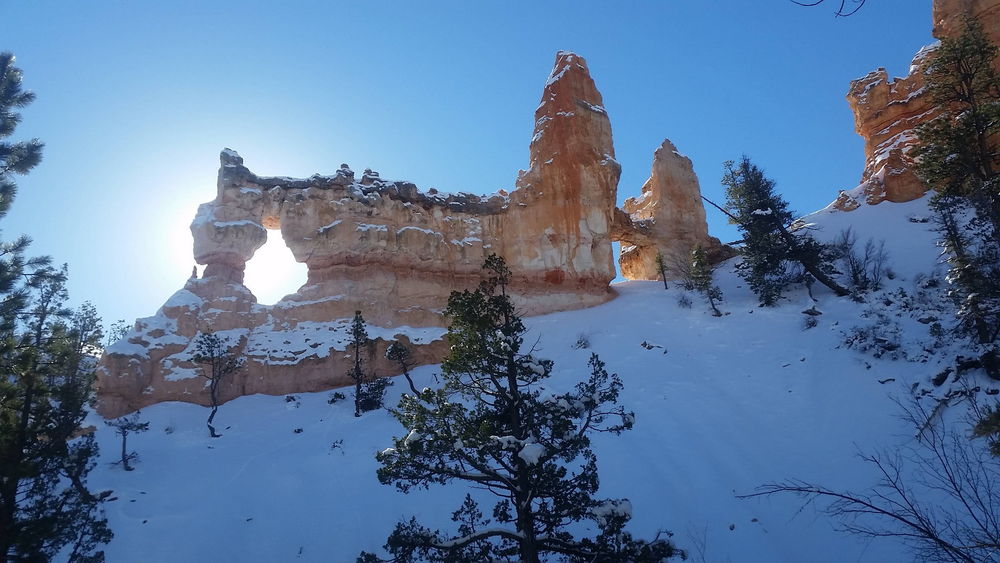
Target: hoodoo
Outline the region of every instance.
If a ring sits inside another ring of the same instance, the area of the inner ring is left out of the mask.
[[[107,349],[98,372],[99,411],[113,417],[162,400],[181,400],[205,404],[208,398],[199,366],[193,363],[193,342],[199,333],[211,331],[223,337],[246,365],[219,390],[222,401],[252,393],[279,394],[320,390],[348,384],[347,331],[354,311],[362,310],[374,340],[367,363],[378,376],[397,373],[383,352],[393,340],[410,346],[414,364],[438,362],[445,352],[443,311],[450,291],[475,286],[482,278],[483,258],[492,252],[503,256],[514,274],[509,289],[521,312],[528,315],[593,306],[615,296],[608,283],[616,276],[611,242],[619,240],[633,248],[621,258],[623,274],[631,279],[654,279],[658,273],[649,267],[657,252],[684,257],[696,243],[719,249],[718,240],[708,238],[698,185],[690,164],[668,141],[655,154],[653,172],[639,200],[629,200],[625,211],[615,208],[620,167],[616,162],[609,117],[583,57],[560,51],[537,108],[528,170],[519,172],[514,191],[483,195],[423,192],[410,182],[386,180],[370,169],[358,175],[345,164],[333,174],[299,179],[257,176],[234,150],[221,151],[216,199],[200,206],[191,227],[195,261],[205,266],[201,278],[193,277],[153,316],[139,320],[123,340]],[[267,229],[278,230],[295,259],[308,267],[308,283],[273,306],[260,305],[242,282],[245,265],[265,242]]]

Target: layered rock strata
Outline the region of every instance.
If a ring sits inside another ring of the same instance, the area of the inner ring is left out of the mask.
[[[917,142],[915,131],[918,126],[931,120],[938,115],[938,110],[925,93],[925,80],[919,70],[926,58],[934,52],[936,44],[921,49],[914,58],[906,77],[890,79],[885,69],[880,68],[851,83],[847,98],[855,118],[855,129],[865,142],[865,166],[859,187],[849,192],[841,192],[834,204],[838,209],[849,210],[857,208],[861,203],[876,204],[883,201],[904,202],[919,198],[927,191],[913,171],[914,163],[908,152]],[[966,15],[978,18],[991,41],[1000,45],[1000,0],[933,0],[933,33],[936,38],[953,37],[961,33],[962,21]]]
[[[385,348],[395,340],[411,346],[414,365],[440,361],[446,351],[443,311],[450,291],[474,286],[483,278],[482,262],[490,252],[504,256],[513,273],[509,291],[521,313],[528,315],[592,306],[614,297],[608,283],[616,276],[611,243],[617,237],[640,249],[628,263],[627,278],[656,279],[647,266],[650,248],[684,254],[695,241],[709,241],[691,163],[670,149],[657,151],[653,177],[634,206],[635,221],[615,206],[620,167],[615,158],[609,117],[583,57],[560,51],[537,109],[528,170],[519,172],[515,190],[487,196],[422,192],[410,182],[385,180],[369,169],[359,176],[344,164],[335,174],[301,179],[255,176],[235,151],[223,150],[215,200],[201,205],[191,226],[195,261],[206,266],[200,279],[192,278],[152,317],[138,320],[133,331],[107,350],[98,372],[99,412],[111,417],[163,400],[180,400],[208,404],[208,396],[199,366],[192,362],[196,336],[209,330],[221,335],[246,362],[244,368],[220,388],[222,401],[250,393],[280,394],[319,390],[348,384],[347,328],[355,310],[363,311],[374,341],[368,350],[368,366],[376,375],[394,375],[397,369],[384,358]],[[243,283],[244,266],[265,241],[267,229],[277,229],[296,260],[308,266],[308,283],[273,306],[261,306]]]

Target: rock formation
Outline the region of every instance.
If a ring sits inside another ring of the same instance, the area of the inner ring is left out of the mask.
[[[610,121],[583,57],[560,51],[537,108],[528,169],[519,173],[515,190],[486,196],[419,191],[411,182],[384,180],[369,169],[359,177],[345,164],[334,174],[300,179],[255,176],[235,151],[223,150],[215,200],[201,205],[191,226],[196,263],[206,265],[201,279],[192,278],[152,317],[140,319],[125,339],[107,349],[98,372],[99,412],[111,417],[166,399],[206,404],[208,397],[199,367],[192,362],[193,342],[200,332],[212,331],[226,339],[247,364],[219,390],[224,401],[250,393],[280,394],[320,390],[348,384],[347,329],[355,310],[362,311],[375,341],[368,351],[368,369],[381,376],[397,373],[383,353],[394,339],[409,345],[416,365],[440,361],[446,351],[442,312],[450,291],[474,286],[482,279],[482,262],[490,252],[504,256],[513,273],[509,290],[520,310],[529,315],[596,305],[614,297],[608,283],[615,277],[611,243],[619,238],[635,248],[622,263],[626,278],[656,279],[648,264],[657,249],[681,256],[697,242],[719,246],[717,240],[708,238],[698,185],[689,162],[667,142],[657,152],[652,175],[640,198],[629,204],[633,217],[615,207],[620,168],[615,158]],[[296,260],[308,266],[308,283],[273,306],[261,306],[242,283],[245,264],[266,240],[266,229],[277,229]]]
[[[656,263],[657,254],[662,253],[669,270],[677,271],[676,264],[689,264],[691,251],[697,246],[702,246],[714,260],[718,261],[731,255],[718,239],[709,236],[699,183],[690,159],[679,153],[671,141],[665,140],[655,152],[650,176],[641,189],[639,198],[628,198],[624,203],[615,238],[622,243],[619,262],[623,276],[629,279],[659,280],[661,275]]]
[[[865,141],[866,163],[859,187],[850,193],[841,192],[834,204],[838,209],[849,210],[857,208],[862,200],[871,205],[884,201],[903,202],[919,198],[927,191],[913,171],[913,162],[907,153],[916,142],[915,127],[936,117],[938,111],[924,93],[924,77],[918,72],[923,60],[934,51],[936,45],[931,45],[920,50],[913,60],[907,77],[890,80],[885,69],[880,68],[851,83],[847,98],[855,117],[855,128]],[[991,41],[1000,45],[1000,0],[933,0],[934,37],[940,38],[961,34],[961,23],[966,14],[979,19]]]

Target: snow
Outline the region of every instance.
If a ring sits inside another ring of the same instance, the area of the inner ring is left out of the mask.
[[[337,219],[319,228],[318,231],[319,234],[323,234],[330,230],[334,228],[338,225],[342,223],[342,220]]]
[[[802,310],[813,303],[801,288],[790,291],[780,307],[761,309],[729,262],[716,275],[725,298],[719,307],[728,314],[717,319],[695,295],[690,309],[676,304],[684,290],[655,281],[614,284],[618,298],[593,308],[528,318],[526,339],[555,364],[542,396],[559,397],[588,376],[587,359],[596,352],[624,382],[619,402],[635,415],[634,428],[618,436],[602,433],[591,438],[600,474],[599,498],[613,499],[593,510],[595,519],[631,513],[628,529],[637,537],[652,538],[660,529],[672,530],[676,544],[689,550],[704,539],[710,561],[809,561],[813,563],[908,561],[913,557],[891,539],[867,540],[838,532],[818,506],[787,495],[745,501],[735,498],[769,482],[797,478],[838,489],[861,490],[878,480],[857,454],[911,445],[913,432],[899,418],[894,398],[909,398],[911,385],[925,386],[941,365],[937,357],[893,361],[843,346],[844,333],[852,327],[879,322],[880,300],[859,304],[814,285],[819,325],[804,331]],[[172,562],[177,561],[353,561],[361,550],[378,551],[398,520],[416,515],[425,526],[454,530],[450,517],[467,493],[488,502],[490,493],[454,486],[415,490],[406,495],[377,482],[375,452],[390,452],[394,437],[415,441],[421,433],[402,426],[385,410],[355,418],[350,400],[327,404],[328,392],[296,394],[299,408],[289,409],[283,397],[251,395],[223,404],[215,421],[224,437],[209,439],[205,424],[209,408],[183,403],[163,403],[142,409],[151,431],[128,439],[141,456],[132,473],[111,465],[120,449],[118,437],[93,414],[87,423],[95,425],[102,456],[89,481],[92,490],[113,490],[116,499],[105,506],[115,538],[105,549],[108,561]],[[848,214],[828,208],[803,218],[818,238],[831,239],[850,225],[860,241],[884,239],[895,275],[886,291],[913,290],[923,275],[940,276],[933,224],[912,222],[907,218],[930,216],[925,199],[905,204],[865,205]],[[255,352],[290,360],[326,354],[346,342],[347,319],[340,325],[273,326],[247,335]],[[917,343],[929,328],[906,315],[889,319],[901,326],[906,354],[920,355]],[[538,462],[544,446],[508,435],[495,438],[530,464]],[[402,333],[428,339],[443,338],[444,329],[369,328],[372,337]],[[439,366],[422,366],[411,371],[417,388],[438,388]],[[141,319],[139,337],[170,326],[168,318]],[[389,388],[387,403],[393,406],[409,386],[399,383]],[[669,346],[670,354],[640,345],[645,341]],[[575,347],[581,331],[589,336],[589,348]]]
[[[538,463],[541,457],[545,455],[546,449],[543,445],[533,442],[526,442],[518,452],[518,456],[529,465],[534,465]]]

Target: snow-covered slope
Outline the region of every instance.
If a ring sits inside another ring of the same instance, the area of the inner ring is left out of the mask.
[[[653,281],[615,285],[620,297],[596,308],[528,318],[528,342],[539,339],[537,356],[554,360],[553,390],[568,388],[587,374],[586,359],[595,351],[626,383],[620,401],[637,414],[635,428],[619,437],[599,435],[595,440],[603,496],[631,498],[635,508],[631,531],[647,538],[666,528],[694,560],[774,562],[908,561],[904,548],[888,540],[868,542],[833,531],[835,523],[794,496],[742,501],[734,496],[771,481],[795,477],[837,488],[860,489],[877,480],[856,454],[907,443],[913,434],[899,418],[892,397],[909,397],[912,382],[923,388],[945,359],[889,360],[841,346],[849,328],[881,321],[871,315],[887,298],[872,296],[867,304],[837,298],[817,287],[818,326],[805,330],[803,310],[813,305],[803,290],[794,290],[779,308],[762,309],[728,264],[716,274],[726,299],[721,307],[728,315],[715,319],[696,294],[691,309],[677,305],[682,291]],[[116,499],[106,507],[116,537],[106,548],[109,562],[240,561],[352,561],[361,550],[378,550],[398,519],[416,515],[424,523],[450,529],[449,517],[467,491],[460,486],[403,494],[377,483],[375,453],[404,431],[385,410],[355,418],[349,401],[327,404],[328,392],[285,397],[251,396],[221,406],[216,422],[225,437],[210,440],[204,425],[208,409],[188,404],[160,404],[142,411],[151,431],[129,438],[141,457],[132,473],[111,465],[120,447],[117,436],[95,418],[103,458],[89,480],[94,490],[114,489]],[[849,214],[825,211],[809,216],[827,238],[851,224],[862,242],[869,236],[886,240],[894,275],[884,295],[903,289],[913,295],[921,273],[930,274],[937,266],[931,225],[907,219],[929,215],[924,201],[862,208]],[[900,326],[905,342],[926,340],[928,327],[906,313],[891,319]],[[436,365],[415,370],[418,385],[435,386]],[[406,385],[390,387],[389,403],[394,405]],[[576,347],[581,337],[590,347]]]

